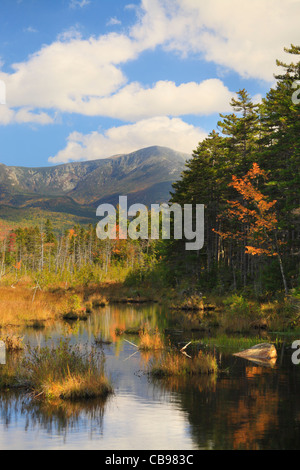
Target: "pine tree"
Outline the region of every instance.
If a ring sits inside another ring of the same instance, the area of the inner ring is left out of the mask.
[[[227,115],[221,114],[222,121],[218,121],[218,126],[221,130],[223,135],[227,136],[226,143],[228,150],[229,160],[230,158],[232,172],[238,175],[245,174],[250,168],[254,160],[254,155],[257,151],[258,147],[258,139],[260,131],[259,118],[259,106],[254,104],[244,88],[237,93],[237,99],[233,98],[231,102],[234,113]]]

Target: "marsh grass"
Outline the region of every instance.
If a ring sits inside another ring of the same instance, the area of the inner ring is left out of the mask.
[[[17,355],[10,356],[7,357],[7,361],[5,365],[0,365],[0,391],[5,390],[9,390],[25,388],[28,384],[22,367],[21,366],[21,358]]]
[[[164,341],[157,327],[154,333],[152,333],[146,328],[140,332],[140,340],[139,349],[143,351],[155,351],[162,350],[165,348]]]
[[[104,358],[93,350],[89,352],[82,352],[79,346],[72,346],[68,340],[62,340],[58,346],[46,346],[42,348],[29,348],[27,357],[23,363],[23,369],[26,373],[26,377],[33,395],[41,399],[52,400],[58,399],[67,400],[83,400],[97,398],[104,398],[113,392],[112,387],[104,372]]]
[[[0,328],[11,327],[16,327],[33,324],[36,321],[44,322],[48,320],[57,318],[62,310],[65,297],[65,294],[60,293],[42,292],[38,292],[33,302],[33,291],[30,289],[22,287],[17,287],[13,289],[10,287],[0,287]]]
[[[208,375],[217,373],[218,367],[216,359],[213,355],[203,353],[201,350],[198,355],[193,358],[189,358],[184,355],[176,353],[169,353],[163,358],[153,363],[151,367],[151,374],[155,377],[160,378],[178,376],[185,376]]]

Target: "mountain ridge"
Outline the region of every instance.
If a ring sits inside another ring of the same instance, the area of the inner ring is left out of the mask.
[[[166,147],[152,146],[129,153],[98,160],[67,163],[55,166],[43,167],[29,167],[7,166],[0,163],[0,218],[2,217],[1,206],[5,206],[5,213],[7,218],[7,207],[22,209],[25,213],[28,208],[35,208],[83,217],[86,212],[88,218],[90,218],[99,204],[105,202],[117,204],[119,195],[127,195],[129,203],[138,202],[147,204],[165,202],[169,201],[169,194],[173,182],[179,178],[190,155],[175,151]]]

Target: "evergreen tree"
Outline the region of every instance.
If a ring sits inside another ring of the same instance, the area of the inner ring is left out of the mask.
[[[227,136],[226,143],[231,164],[231,171],[238,175],[242,175],[249,170],[255,158],[258,148],[258,139],[260,131],[259,118],[259,105],[254,105],[248,93],[244,89],[237,92],[237,99],[233,98],[231,103],[234,113],[227,115],[220,114],[222,121],[218,121],[218,126],[222,131],[222,135]]]

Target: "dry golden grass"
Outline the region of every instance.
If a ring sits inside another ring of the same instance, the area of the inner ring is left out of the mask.
[[[33,325],[37,322],[45,322],[45,321],[58,318],[63,309],[63,305],[66,295],[63,291],[56,293],[38,291],[34,299],[34,291],[30,289],[22,287],[17,287],[13,289],[10,287],[0,287],[0,328],[9,327],[15,327],[27,325]]]
[[[48,398],[55,399],[59,398],[65,400],[80,400],[91,399],[100,397],[103,398],[112,393],[112,388],[108,379],[103,375],[98,375],[93,372],[89,371],[84,374],[78,375],[73,375],[69,374],[64,380],[51,383],[43,388],[43,395]]]
[[[156,329],[156,333],[152,334],[146,329],[140,332],[140,342],[139,349],[143,351],[148,351],[163,350],[165,346],[164,347],[164,342],[162,337],[158,329]]]
[[[193,358],[189,358],[183,355],[172,353],[167,354],[164,358],[154,363],[151,370],[152,375],[156,377],[191,376],[206,374],[207,375],[217,373],[218,367],[215,357],[210,354],[205,354],[200,351],[198,355]]]

